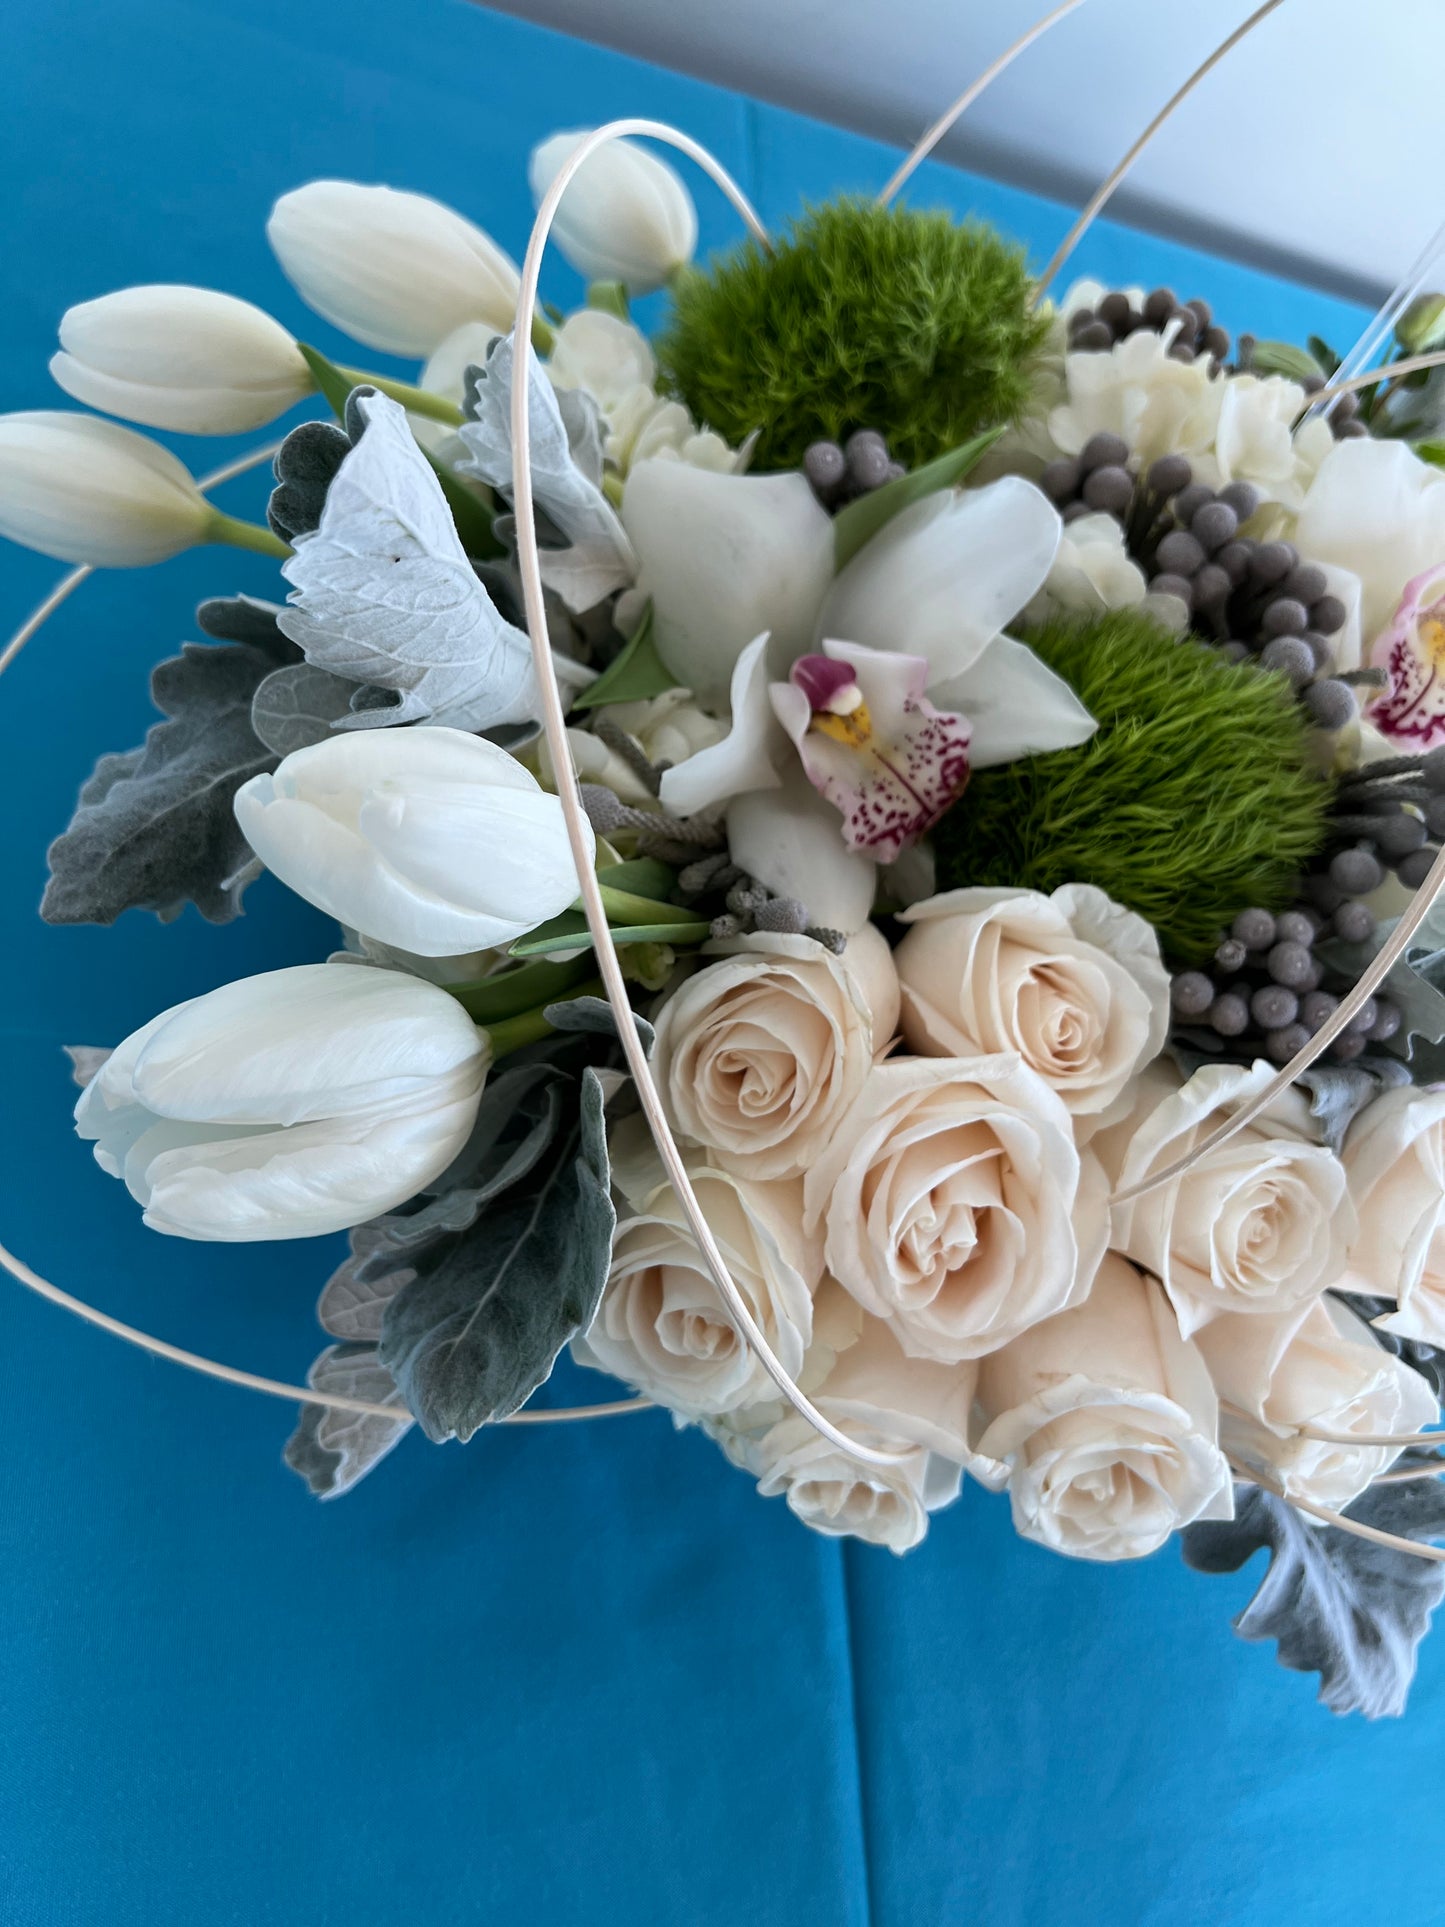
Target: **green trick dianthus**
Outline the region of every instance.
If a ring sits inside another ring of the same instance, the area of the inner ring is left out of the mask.
[[[1166,957],[1178,965],[1207,959],[1238,911],[1249,906],[1281,908],[1291,901],[1296,873],[1323,844],[1331,786],[1311,765],[1308,725],[1285,678],[1249,663],[1231,664],[1202,644],[1165,635],[1149,618],[1125,610],[1088,622],[1047,624],[1024,639],[1074,689],[1100,725],[1084,745],[976,772],[962,798],[934,831],[939,887],[1016,885],[1047,892],[1072,881],[1093,884],[1155,925]]]
[[[881,431],[894,458],[916,467],[990,427],[1016,420],[1029,397],[1034,363],[1048,332],[1047,320],[1030,312],[1032,285],[1023,252],[983,223],[846,198],[807,211],[767,253],[751,240],[708,268],[687,270],[674,284],[674,310],[656,346],[664,381],[697,418],[736,444],[757,430],[756,468],[796,468],[811,441],[842,438],[860,427]]]

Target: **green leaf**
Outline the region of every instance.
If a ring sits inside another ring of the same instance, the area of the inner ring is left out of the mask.
[[[510,966],[479,982],[443,986],[479,1025],[496,1023],[554,1001],[591,975],[593,966],[585,957],[558,964],[538,961]]]
[[[656,858],[635,858],[600,868],[596,873],[599,884],[606,888],[664,902],[670,901],[670,894],[676,884],[676,871]]]
[[[547,1377],[561,1348],[592,1322],[609,1269],[614,1213],[610,1198],[602,1086],[590,1067],[574,1087],[576,1111],[548,1156],[535,1164],[466,1230],[425,1253],[411,1253],[419,1273],[387,1306],[379,1355],[430,1438],[468,1440],[481,1425],[516,1411]]]
[[[1317,335],[1312,334],[1307,337],[1306,344],[1308,351],[1315,361],[1319,371],[1328,376],[1333,375],[1340,367],[1342,358],[1330,345]]]
[[[1445,441],[1421,441],[1413,444],[1413,451],[1419,459],[1431,465],[1445,469]]]
[[[508,953],[514,957],[542,956],[555,951],[591,947],[591,937],[583,912],[568,911],[514,943]],[[666,943],[673,946],[696,944],[706,940],[710,932],[710,922],[692,917],[690,912],[686,920],[611,926],[613,940],[619,946],[635,943]]]
[[[646,700],[679,686],[658,655],[652,637],[652,614],[650,603],[637,629],[620,654],[599,677],[572,701],[573,711],[594,708],[604,704]]]
[[[861,496],[840,511],[834,520],[835,560],[838,571],[897,514],[922,498],[961,481],[1005,431],[1001,427],[989,430],[929,463]]]
[[[1277,375],[1301,382],[1326,374],[1330,371],[1314,354],[1289,343],[1271,340],[1260,340],[1255,343],[1250,360],[1250,371],[1266,375]],[[1331,358],[1331,365],[1337,365],[1337,358]]]

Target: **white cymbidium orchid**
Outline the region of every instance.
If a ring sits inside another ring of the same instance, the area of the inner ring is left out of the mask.
[[[634,294],[662,287],[674,271],[691,259],[697,243],[697,217],[690,194],[676,171],[659,157],[627,140],[616,140],[590,155],[564,191],[551,234],[563,254],[590,281],[620,281]],[[537,205],[589,130],[571,130],[554,135],[534,149],[529,163],[529,182]]]
[[[620,515],[637,559],[636,593],[652,601],[654,643],[667,669],[705,703],[721,701],[742,651],[764,630],[771,634],[769,657],[778,675],[811,643],[817,614],[834,573],[834,534],[831,520],[800,472],[756,476],[717,472],[653,458],[635,463],[628,477]]]
[[[452,956],[506,945],[569,906],[579,889],[560,803],[509,753],[477,736],[449,728],[344,731],[286,757],[275,772],[250,778],[234,798],[237,820],[256,854],[284,883],[337,920],[379,942],[422,957]]]
[[[117,424],[94,417],[60,411],[32,411],[0,416],[0,535],[59,560],[102,567],[146,566],[214,537],[219,519],[182,463],[161,445]]]
[[[226,293],[190,286],[154,285],[127,288],[69,308],[58,329],[61,349],[51,360],[50,372],[60,387],[83,404],[156,428],[185,433],[228,434],[256,428],[270,422],[315,388],[313,376],[290,334],[261,309]]]
[[[446,205],[419,194],[345,181],[321,180],[297,188],[278,199],[267,223],[267,237],[287,277],[318,314],[368,346],[398,354],[426,358],[464,322],[483,321],[499,334],[511,330],[520,280],[515,263],[482,231]]]
[[[76,1107],[76,1123],[105,1171],[124,1180],[153,1230],[201,1240],[240,1242],[316,1236],[348,1228],[396,1207],[438,1176],[459,1153],[472,1128],[490,1060],[490,1043],[447,992],[411,976],[341,962],[286,968],[228,984],[162,1013],[122,1042],[89,1084]]]

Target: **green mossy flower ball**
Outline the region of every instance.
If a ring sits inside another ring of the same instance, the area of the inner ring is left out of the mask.
[[[810,443],[870,427],[884,436],[895,459],[917,467],[985,429],[1017,419],[1028,399],[1035,360],[1048,334],[1049,321],[1030,312],[1032,285],[1023,252],[982,223],[849,198],[811,209],[767,253],[751,240],[710,267],[685,271],[674,284],[674,311],[656,346],[665,383],[698,419],[737,445],[757,430],[756,470],[796,468]]]
[[[1072,881],[1093,884],[1155,925],[1166,957],[1177,966],[1206,960],[1239,910],[1252,904],[1281,909],[1292,899],[1297,871],[1323,843],[1331,786],[1311,765],[1309,725],[1285,679],[1249,663],[1233,664],[1192,639],[1174,640],[1145,616],[1121,611],[1091,622],[1049,624],[1024,637],[1037,654],[1073,687],[1100,725],[1092,739],[1078,747],[976,772],[966,792],[934,832],[939,887],[1016,885],[1047,892]]]

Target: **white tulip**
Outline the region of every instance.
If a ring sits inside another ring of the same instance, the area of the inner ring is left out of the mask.
[[[399,973],[339,962],[285,968],[228,984],[162,1013],[122,1043],[88,1085],[76,1108],[77,1128],[106,1172],[123,1179],[151,1228],[172,1235],[226,1243],[317,1236],[365,1222],[412,1197],[454,1161],[472,1129],[490,1058],[488,1041],[445,990]]]
[[[51,359],[50,372],[60,387],[85,405],[157,428],[186,433],[221,434],[252,430],[273,420],[314,388],[313,377],[291,336],[259,307],[221,292],[187,286],[157,285],[128,288],[72,307],[63,315],[59,332],[61,351]]]
[[[486,234],[445,205],[419,194],[343,181],[314,181],[279,198],[267,224],[268,239],[285,273],[311,308],[358,340],[374,348],[424,359],[466,321],[485,321],[499,334],[512,328],[519,285],[517,266]]]
[[[589,157],[564,191],[551,234],[564,255],[589,281],[619,281],[636,294],[664,286],[674,270],[691,259],[697,243],[697,216],[690,194],[673,167],[630,141],[613,141]],[[529,163],[529,182],[538,205],[565,163],[590,130],[572,130],[554,135],[534,149]]]
[[[180,461],[157,443],[117,424],[70,412],[31,411],[0,416],[0,535],[60,560],[103,567],[143,566],[161,561],[207,539],[217,517]]]
[[[668,460],[637,461],[627,479],[620,516],[638,559],[637,593],[652,599],[655,645],[668,670],[704,703],[726,699],[733,667],[745,647],[764,631],[770,632],[769,663],[780,674],[811,639],[814,624],[834,571],[833,523],[799,472],[758,476],[721,473]]]
[[[507,752],[475,735],[444,727],[343,731],[286,757],[274,773],[253,777],[235,795],[237,821],[256,854],[281,880],[319,908],[369,937],[420,956],[449,956],[505,945],[568,907],[579,891],[560,802]]]

